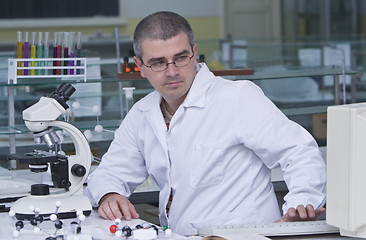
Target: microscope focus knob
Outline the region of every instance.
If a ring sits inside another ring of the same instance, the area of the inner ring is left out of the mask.
[[[71,169],[71,173],[75,176],[82,177],[86,174],[86,168],[82,165],[78,164],[74,164],[76,165],[73,165]]]

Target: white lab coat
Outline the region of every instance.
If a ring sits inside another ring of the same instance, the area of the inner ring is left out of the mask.
[[[156,91],[146,96],[134,105],[116,132],[115,137],[101,163],[88,179],[88,187],[94,204],[98,202],[102,196],[109,192],[116,192],[129,197],[137,186],[150,176],[154,179],[160,188],[159,203],[160,220],[162,225],[168,224],[173,231],[185,235],[196,234],[196,227],[208,224],[218,225],[240,223],[251,223],[272,222],[281,217],[271,180],[270,169],[279,166],[285,171],[284,178],[290,191],[285,198],[286,202],[282,209],[286,212],[289,207],[295,207],[300,204],[312,204],[316,209],[325,203],[325,165],[316,143],[310,134],[299,125],[289,120],[263,93],[260,88],[250,81],[230,81],[213,75],[204,64],[199,64],[199,69],[188,95],[173,117],[168,132],[160,109],[161,95]],[[171,188],[174,195],[168,218],[165,209]]]

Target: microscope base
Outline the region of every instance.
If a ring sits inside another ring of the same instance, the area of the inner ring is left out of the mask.
[[[92,210],[91,204],[89,200],[86,196],[82,195],[73,195],[71,196],[62,194],[62,196],[58,196],[57,195],[38,196],[34,196],[30,195],[17,200],[11,207],[10,211],[12,211],[15,213],[15,217],[19,220],[28,220],[35,216],[34,215],[33,209],[38,209],[40,215],[44,217],[48,217],[56,212],[56,202],[61,202],[57,214],[59,219],[76,218],[77,216],[76,211],[82,211],[85,216],[89,216]]]

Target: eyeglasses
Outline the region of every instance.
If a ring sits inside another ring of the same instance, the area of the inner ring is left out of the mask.
[[[168,67],[169,64],[173,64],[177,67],[183,67],[189,64],[194,55],[194,52],[192,56],[185,56],[187,55],[180,56],[174,61],[170,62],[164,61],[162,60],[154,63],[149,66],[144,63],[142,59],[140,59],[142,63],[145,67],[152,68],[150,69],[156,72],[158,72],[165,71]]]

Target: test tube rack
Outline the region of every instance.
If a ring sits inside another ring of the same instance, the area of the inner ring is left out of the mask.
[[[87,62],[86,58],[26,58],[28,59],[20,58],[9,58],[8,61],[8,84],[17,84],[19,79],[45,78],[60,78],[64,80],[84,80],[85,83],[87,80],[86,76]],[[18,66],[18,62],[29,62],[27,63],[35,62],[35,66],[31,66],[25,67],[20,63],[21,67]],[[35,75],[24,75],[24,70],[28,70],[30,74],[31,69],[37,70]],[[74,70],[73,74],[63,74],[65,69],[68,70]],[[52,74],[53,70],[58,70],[56,69],[60,69],[61,74],[57,75]],[[58,62],[61,61],[61,66],[53,66],[53,62]],[[65,61],[69,63],[72,62],[74,66],[73,67],[70,63],[68,67],[63,65]],[[37,69],[45,70],[49,71],[42,71],[41,70],[42,74],[38,75]],[[18,76],[17,70],[23,70],[22,74]],[[43,66],[38,66],[37,62],[41,62]],[[43,73],[47,72],[47,74]]]

